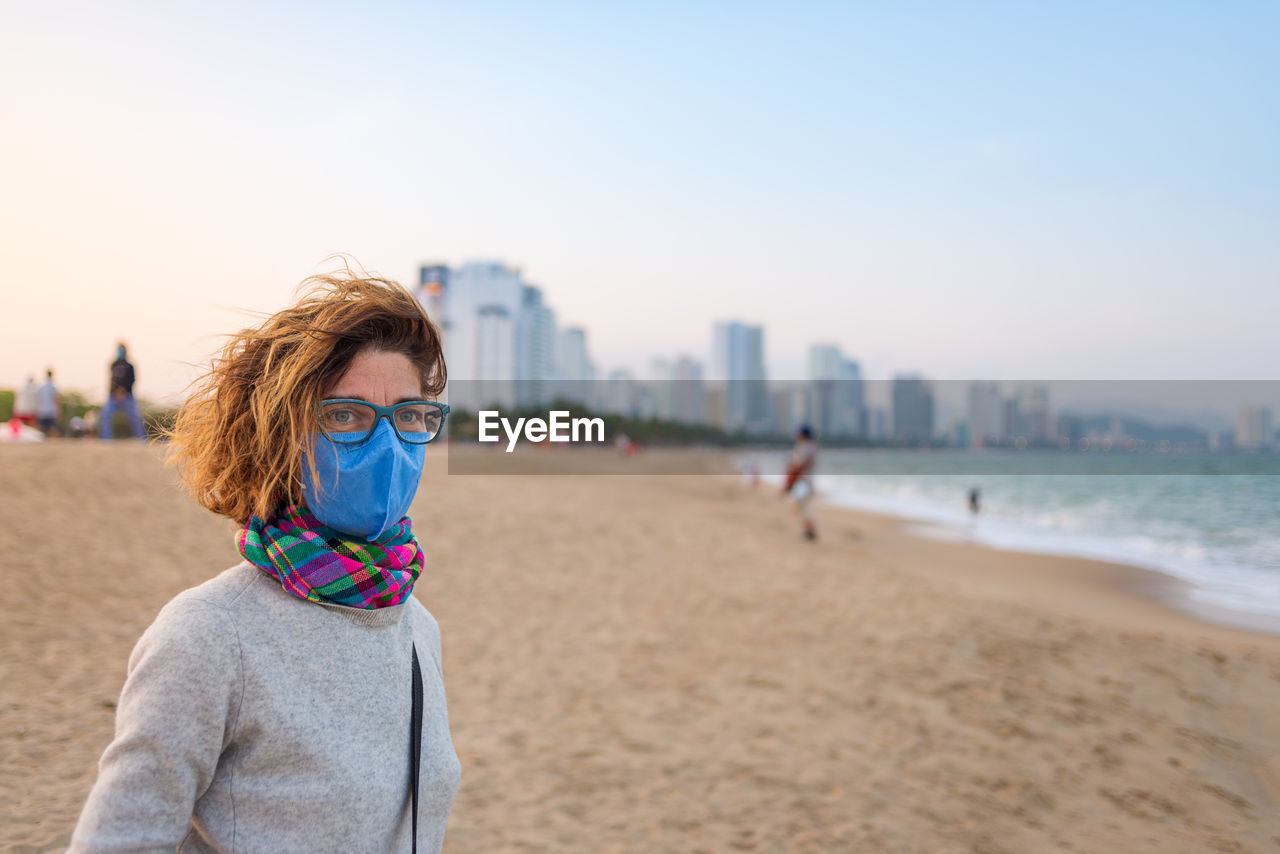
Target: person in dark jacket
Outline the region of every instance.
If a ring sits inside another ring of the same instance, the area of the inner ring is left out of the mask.
[[[134,367],[127,359],[127,346],[123,342],[118,345],[116,360],[110,365],[108,398],[101,417],[101,437],[105,439],[113,438],[113,419],[117,411],[122,411],[129,417],[135,437],[140,439],[145,437],[145,431],[133,393],[133,387],[136,379]]]

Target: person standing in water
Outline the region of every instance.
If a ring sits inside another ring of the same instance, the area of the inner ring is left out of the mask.
[[[817,448],[812,429],[807,425],[801,425],[795,433],[795,443],[788,464],[783,492],[792,497],[797,515],[801,518],[802,534],[808,540],[816,540],[817,532],[811,506],[815,491],[812,482],[812,475],[817,459]]]
[[[969,490],[968,497],[968,503],[971,514],[975,519],[978,515],[981,508],[980,488],[975,486]]]
[[[145,431],[133,393],[136,376],[133,365],[127,360],[127,347],[122,341],[117,348],[116,360],[110,366],[109,394],[100,421],[101,437],[105,439],[113,439],[113,420],[117,411],[123,411],[130,420],[135,437],[140,439],[145,437]]]

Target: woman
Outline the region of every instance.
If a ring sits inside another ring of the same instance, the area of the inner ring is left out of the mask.
[[[817,531],[811,507],[814,491],[812,476],[817,457],[817,448],[812,429],[807,425],[802,425],[796,430],[794,447],[788,462],[782,493],[791,495],[802,525],[802,534],[808,541],[817,540]]]
[[[73,836],[72,851],[251,851],[290,852],[439,851],[461,771],[448,730],[437,623],[410,593],[424,562],[406,513],[422,472],[426,444],[437,436],[448,408],[430,400],[444,388],[446,375],[439,335],[412,295],[382,279],[324,276],[293,306],[233,338],[180,412],[170,437],[173,456],[191,493],[205,507],[236,522],[242,563],[169,602],[132,652],[117,712],[116,731]],[[411,788],[412,740],[420,740],[418,792]],[[411,726],[417,705],[421,727]]]

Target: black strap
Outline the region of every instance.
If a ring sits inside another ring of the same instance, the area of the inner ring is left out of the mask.
[[[412,853],[416,854],[420,759],[421,749],[423,689],[422,676],[415,645],[412,654],[412,698],[410,732],[410,782],[412,805],[411,821],[412,829]]]

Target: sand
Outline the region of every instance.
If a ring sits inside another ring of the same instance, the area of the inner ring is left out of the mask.
[[[441,622],[453,737],[465,770],[446,839],[446,852],[823,852],[1276,851],[1280,838],[1280,639],[1196,621],[1164,604],[1178,590],[1146,572],[1084,561],[1027,556],[907,536],[894,520],[820,507],[821,541],[807,545],[774,492],[746,490],[735,476],[446,476],[443,450],[432,449],[426,482],[411,512],[430,558],[416,593]],[[112,732],[113,709],[132,644],[167,599],[236,562],[230,527],[182,497],[156,449],[127,443],[67,442],[0,447],[0,582],[5,619],[0,626],[0,849],[22,852],[63,848]],[[719,469],[715,455],[644,455],[635,464]]]

